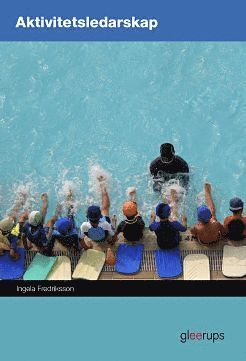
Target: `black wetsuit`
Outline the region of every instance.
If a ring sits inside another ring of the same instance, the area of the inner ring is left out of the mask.
[[[164,163],[162,162],[161,157],[159,157],[152,161],[150,165],[150,172],[154,177],[154,181],[156,178],[156,180],[161,178],[163,183],[175,178],[179,179],[184,187],[188,187],[189,177],[189,168],[187,162],[179,156],[175,156],[172,162],[168,163]]]

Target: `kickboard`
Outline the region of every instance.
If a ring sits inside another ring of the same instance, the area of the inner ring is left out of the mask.
[[[139,272],[144,248],[144,244],[133,245],[121,244],[118,248],[116,258],[116,267],[115,265],[116,272],[123,274],[135,274]]]
[[[204,254],[188,254],[184,259],[183,266],[184,280],[210,280],[210,273],[209,258]]]
[[[243,277],[246,275],[246,246],[239,246],[237,247],[233,246],[225,245],[223,251],[222,269],[222,273],[227,277],[234,277],[238,278]]]
[[[75,269],[72,276],[73,280],[74,279],[97,280],[98,279],[104,265],[105,261],[105,253],[97,250],[90,249],[88,250],[83,252]]]
[[[50,280],[71,280],[71,262],[68,256],[58,256],[58,258],[56,262],[49,273],[47,278],[45,279]]]
[[[177,248],[173,249],[167,250],[156,250],[155,253],[156,270],[159,277],[162,278],[175,278],[181,275],[182,273],[182,266],[181,261],[180,250]]]
[[[20,258],[16,261],[12,260],[10,256],[9,251],[6,251],[4,255],[0,257],[0,279],[4,280],[11,279],[20,279],[23,275],[25,270],[24,267],[25,253],[25,249],[23,248],[18,248],[17,251],[20,255]]]
[[[37,253],[34,258],[32,262],[29,266],[23,277],[24,280],[46,280],[47,277],[52,268],[56,262],[57,261],[57,257],[51,257],[45,256],[39,253]]]

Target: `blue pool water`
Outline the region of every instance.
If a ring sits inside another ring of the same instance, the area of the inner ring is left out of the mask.
[[[205,180],[212,181],[219,219],[226,214],[230,197],[237,195],[245,198],[246,160],[245,156],[246,82],[246,43],[0,43],[0,142],[1,196],[0,215],[4,214],[14,200],[19,185],[27,185],[29,192],[29,205],[35,207],[39,202],[39,192],[47,191],[50,198],[49,214],[53,213],[57,200],[61,200],[67,184],[71,184],[77,196],[79,221],[84,218],[86,205],[92,201],[98,201],[98,195],[93,194],[93,165],[98,165],[111,174],[110,189],[112,211],[121,217],[121,204],[125,197],[126,187],[133,185],[137,187],[141,211],[146,219],[159,198],[153,192],[148,177],[148,166],[151,160],[159,155],[159,145],[167,141],[173,143],[177,153],[187,160],[192,169],[191,189],[185,201],[184,209],[189,217],[189,223],[193,223],[195,209]]]

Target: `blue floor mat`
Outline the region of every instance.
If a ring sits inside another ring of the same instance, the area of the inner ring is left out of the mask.
[[[124,274],[134,274],[138,272],[140,268],[143,251],[144,247],[143,244],[135,245],[120,244],[118,248],[116,258],[116,272]]]
[[[12,260],[10,256],[8,251],[6,251],[4,255],[0,257],[0,279],[4,280],[11,279],[20,279],[24,273],[24,269],[25,249],[23,248],[18,248],[17,251],[20,255],[20,258],[16,261]]]
[[[182,267],[180,250],[177,248],[169,250],[156,250],[155,252],[155,256],[156,268],[158,276],[162,278],[173,278],[177,277],[182,274]]]

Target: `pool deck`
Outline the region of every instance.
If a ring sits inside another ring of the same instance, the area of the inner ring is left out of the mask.
[[[182,236],[182,240],[180,243],[180,250],[222,250],[225,244],[233,245],[232,241],[226,240],[222,240],[215,245],[209,246],[204,246],[199,243],[193,239],[189,231],[186,231]],[[120,274],[116,272],[102,272],[99,279],[102,280],[160,280],[164,281],[168,279],[163,279],[159,277],[154,271],[141,271],[134,275],[129,276]],[[142,242],[144,244],[145,250],[155,250],[159,248],[156,241],[156,237],[153,233],[146,229],[144,235]],[[240,278],[228,278],[223,275],[221,271],[211,271],[211,280],[246,280],[246,277]],[[246,240],[241,242],[237,242],[237,246],[246,245]],[[179,277],[174,279],[178,281],[183,280],[183,275]],[[120,243],[124,240],[121,238]]]
[[[199,251],[206,250],[221,251],[225,245],[235,245],[233,242],[226,239],[222,240],[215,245],[207,246],[201,245],[198,241],[193,239],[189,231],[182,233],[182,240],[180,243],[180,250],[186,250]],[[158,276],[155,271],[141,271],[134,275],[126,275],[120,274],[114,271],[110,271],[102,271],[99,280],[160,280],[164,281],[168,278],[163,279]],[[147,229],[145,229],[143,238],[140,242],[144,244],[144,249],[147,251],[153,251],[159,248],[158,247],[155,234]],[[223,275],[221,271],[211,270],[210,274],[211,276],[211,280],[246,280],[246,277],[240,278],[228,278]],[[67,248],[56,241],[54,247],[54,251],[67,252]],[[124,242],[124,238],[120,235],[116,246]],[[236,246],[246,245],[246,240],[236,243]],[[173,279],[178,281],[183,280],[183,274],[180,277]],[[35,250],[35,247],[32,249]]]
[[[141,271],[134,275],[126,275],[120,274],[116,272],[107,271],[103,271],[100,276],[99,280],[160,280],[165,281],[166,279],[159,278],[155,271]],[[180,243],[180,250],[218,250],[222,250],[225,244],[233,245],[233,242],[226,239],[222,240],[215,245],[207,246],[201,245],[198,241],[193,239],[189,231],[182,234],[182,240]],[[154,250],[158,249],[158,247],[155,234],[147,229],[145,229],[143,238],[141,242],[144,244],[144,250]],[[221,271],[217,271],[211,270],[211,280],[236,280],[234,279],[242,280],[246,280],[246,277],[240,278],[228,278],[223,275]],[[54,249],[56,251],[64,251],[67,249],[57,242],[56,241]],[[246,240],[241,242],[237,242],[237,246],[246,245]],[[119,236],[119,240],[118,244],[125,242],[122,236]],[[171,280],[183,280],[183,275],[179,277]]]

